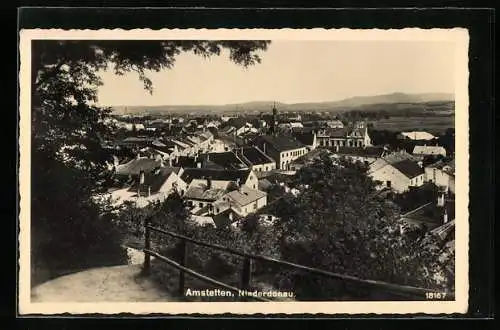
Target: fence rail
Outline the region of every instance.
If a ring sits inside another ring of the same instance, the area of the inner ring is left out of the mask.
[[[146,223],[145,228],[145,251],[144,272],[150,273],[150,257],[154,256],[160,260],[180,270],[179,290],[179,294],[183,294],[185,281],[184,277],[184,273],[189,274],[205,282],[224,288],[233,292],[238,292],[243,289],[249,289],[251,281],[252,260],[256,260],[303,271],[309,273],[343,281],[349,283],[364,285],[391,293],[397,296],[411,298],[424,299],[429,295],[435,295],[437,290],[395,284],[379,281],[362,279],[348,275],[336,273],[320,269],[259,255],[252,254],[219,245],[201,241],[173,232],[156,227]],[[186,266],[186,242],[239,256],[243,258],[243,266],[241,276],[241,289],[233,287],[209,277],[198,273]],[[179,239],[182,243],[181,249],[180,264],[151,250],[150,246],[150,235],[151,231],[157,232],[166,235]],[[445,293],[447,300],[454,300],[454,293]],[[266,301],[270,301],[260,297],[249,297],[257,300]]]

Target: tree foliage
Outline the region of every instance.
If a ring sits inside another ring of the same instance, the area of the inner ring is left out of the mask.
[[[363,165],[340,160],[336,163],[325,156],[311,166],[302,168],[297,174],[297,184],[308,183],[310,187],[296,197],[289,195],[279,201],[275,208],[275,213],[281,220],[278,224],[281,256],[284,260],[361,278],[415,286],[444,288],[449,283],[448,279],[425,276],[426,272],[431,274],[442,274],[444,270],[438,259],[440,254],[436,252],[435,244],[430,236],[426,241],[413,240],[400,232],[399,209],[393,203],[378,196],[373,182],[365,173],[366,169]],[[334,297],[341,299],[345,296],[361,298],[369,296],[373,291],[358,285],[312,276],[296,271],[284,270],[279,277],[279,285],[294,288],[299,299],[330,299]]]
[[[83,255],[87,246],[99,246],[104,249],[117,245],[117,237],[110,220],[102,210],[107,206],[96,202],[92,197],[106,189],[105,183],[106,161],[109,157],[102,145],[103,140],[111,133],[106,123],[111,110],[97,106],[98,87],[103,84],[99,74],[104,70],[111,70],[118,75],[135,72],[148,91],[153,92],[153,86],[147,75],[150,71],[159,71],[172,68],[178,55],[184,52],[190,52],[203,57],[221,55],[225,49],[231,61],[245,67],[261,62],[258,51],[267,49],[268,41],[205,41],[201,40],[185,41],[180,40],[166,41],[154,40],[150,41],[80,40],[45,40],[32,42],[31,76],[32,124],[32,231],[33,263],[47,263],[54,259],[52,252],[56,250],[60,263],[68,266],[77,263],[76,252]],[[91,261],[90,255],[82,258]]]

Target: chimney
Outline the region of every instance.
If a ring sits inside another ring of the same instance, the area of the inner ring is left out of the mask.
[[[418,161],[418,163],[419,167],[423,168],[423,161]]]
[[[266,145],[264,142],[263,147],[263,151],[265,155],[266,152]]]
[[[443,216],[443,224],[446,224],[448,222],[448,218],[447,209],[445,208]]]
[[[211,177],[207,177],[207,189],[211,189],[212,187],[212,181]]]
[[[140,184],[144,184],[145,178],[145,174],[143,170],[141,169],[139,173],[139,182]]]
[[[197,168],[201,168],[202,166],[201,162],[198,162],[196,165]]]
[[[442,207],[444,207],[445,201],[445,195],[444,191],[441,190],[439,193],[438,197],[437,206]]]
[[[141,157],[140,158],[140,153],[138,152],[136,156],[136,159],[140,159]]]
[[[152,196],[151,195],[151,186],[148,186],[148,197]]]

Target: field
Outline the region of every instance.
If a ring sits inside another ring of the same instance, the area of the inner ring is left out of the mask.
[[[404,131],[422,130],[434,133],[444,133],[447,128],[453,128],[455,125],[454,120],[454,116],[431,116],[425,117],[390,117],[387,119],[383,119],[371,121],[374,129],[378,130],[397,131],[397,132]]]

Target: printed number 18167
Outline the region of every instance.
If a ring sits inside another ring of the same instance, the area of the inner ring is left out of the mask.
[[[430,292],[426,293],[426,299],[445,299],[446,295],[446,293],[436,292]]]

